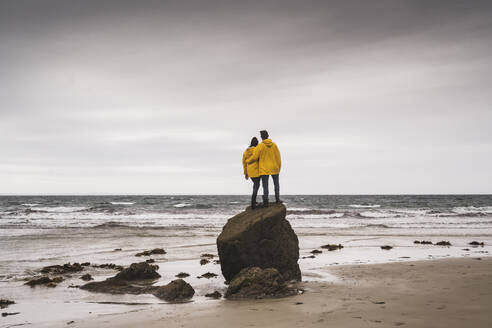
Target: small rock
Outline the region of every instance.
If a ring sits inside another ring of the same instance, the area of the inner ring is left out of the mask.
[[[434,245],[443,246],[451,246],[451,243],[448,241],[441,241],[439,242],[438,242]]]
[[[114,251],[122,251],[122,248],[115,248]]]
[[[15,304],[15,302],[10,300],[4,299],[0,299],[0,308],[2,309],[7,307],[12,304]]]
[[[206,259],[201,259],[200,261],[200,265],[204,265],[209,263],[210,261]]]
[[[93,277],[88,273],[84,275],[79,278],[83,280],[85,281],[88,281],[93,280]]]
[[[124,269],[120,272],[114,277],[115,279],[126,280],[154,279],[161,277],[156,271],[156,265],[151,265],[145,262],[141,262],[139,263],[132,263],[129,268]]]
[[[484,242],[481,242],[473,241],[469,243],[469,245],[474,246],[482,246],[482,247],[484,246]]]
[[[201,257],[211,258],[215,257],[215,255],[207,253],[203,253],[205,254],[201,254]]]
[[[60,283],[60,282],[64,281],[64,278],[60,276],[56,276],[58,277],[53,277],[52,280],[52,282],[56,283]]]
[[[315,258],[315,256],[314,255],[309,255],[311,256],[305,256],[301,258],[303,259],[311,258]]]
[[[432,244],[432,242],[430,241],[420,241],[416,240],[415,239],[414,244],[424,244],[422,245],[428,244]]]
[[[69,264],[71,263],[65,263],[67,264],[59,265],[55,265],[43,267],[41,270],[41,273],[64,274],[69,273],[79,272],[83,270],[83,268],[81,264],[77,263]]]
[[[471,251],[470,250],[469,248],[465,248],[461,250],[467,251]]]
[[[140,256],[149,256],[155,254],[166,254],[166,251],[164,249],[160,248],[155,248],[155,249],[144,251],[136,254],[135,256],[139,257]]]
[[[337,244],[328,244],[321,246],[321,248],[326,249],[329,251],[333,251],[338,249],[342,249],[344,247],[340,244],[336,245]]]
[[[313,254],[318,254],[323,253],[321,252],[323,251],[319,250],[316,249],[310,252]]]
[[[386,250],[390,250],[394,247],[387,245],[383,245],[385,246],[381,246],[381,249]]]
[[[153,293],[153,295],[159,298],[169,302],[181,302],[192,298],[195,292],[191,285],[190,285],[180,278],[176,280],[172,281],[167,285],[158,287]]]
[[[92,265],[93,267],[100,268],[105,268],[112,269],[120,271],[121,271],[125,268],[123,266],[114,264],[115,263],[104,263],[106,264],[96,265]]]
[[[67,322],[67,326],[68,325],[75,323],[76,322],[72,320],[72,321]]]
[[[174,277],[181,278],[185,278],[190,276],[188,273],[182,272],[178,274]]]
[[[14,315],[20,314],[20,312],[3,312],[2,314],[2,318],[3,317]]]
[[[32,287],[39,285],[45,285],[53,282],[49,277],[45,276],[40,276],[42,277],[34,278],[25,283],[25,285],[28,285]]]
[[[305,303],[302,302],[296,302],[295,305],[301,305]]]
[[[212,292],[214,293],[209,293],[205,295],[205,297],[209,297],[211,298],[218,299],[222,297],[222,294],[220,292],[216,291]]]
[[[208,272],[206,273],[201,275],[200,277],[206,278],[209,279],[215,277],[219,276],[218,275],[214,273]]]

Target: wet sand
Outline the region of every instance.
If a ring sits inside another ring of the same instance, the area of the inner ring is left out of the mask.
[[[151,305],[147,308],[140,308],[123,314],[97,315],[67,325],[67,322],[51,323],[51,327],[59,326],[82,327],[227,327],[363,327],[492,327],[492,316],[490,312],[492,301],[492,257],[485,257],[480,260],[471,258],[430,260],[425,261],[338,266],[323,269],[339,278],[334,282],[302,282],[305,293],[294,297],[270,300],[244,301],[226,301],[222,300],[162,306],[158,304]]]

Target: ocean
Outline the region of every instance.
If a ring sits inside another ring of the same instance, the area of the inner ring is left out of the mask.
[[[206,302],[204,294],[216,290],[224,293],[226,286],[218,264],[199,265],[201,253],[217,254],[215,241],[227,219],[245,209],[249,204],[249,196],[214,195],[198,196],[115,196],[0,196],[0,297],[16,299],[16,309],[22,314],[3,320],[10,324],[30,323],[39,325],[54,318],[62,320],[64,314],[49,315],[54,308],[63,310],[67,320],[93,313],[112,313],[127,311],[128,304],[154,304],[160,301],[151,295],[116,295],[96,294],[69,287],[84,284],[78,275],[73,275],[53,289],[24,287],[25,280],[37,275],[43,266],[73,262],[89,262],[93,264],[113,263],[125,266],[145,259],[134,256],[137,252],[157,247],[164,248],[168,254],[152,256],[162,276],[156,284],[165,284],[174,279],[177,273],[186,272],[191,275],[187,280],[197,291],[194,302]],[[334,265],[359,264],[422,260],[449,257],[481,257],[490,255],[492,240],[492,195],[287,195],[282,197],[287,209],[287,218],[298,235],[301,255],[299,262],[304,280],[316,280],[329,281],[335,279],[327,268]],[[85,269],[98,281],[114,275],[116,271],[91,266]],[[333,252],[325,251],[312,259],[311,251],[329,243],[343,244],[344,248]],[[414,244],[414,240],[451,241],[450,247]],[[205,272],[217,273],[218,277],[210,279],[198,278]],[[485,242],[484,247],[470,247],[470,241]],[[388,251],[380,249],[384,244],[394,247]]]

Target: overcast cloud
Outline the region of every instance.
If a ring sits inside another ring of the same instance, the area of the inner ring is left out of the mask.
[[[281,192],[290,194],[447,193],[492,193],[492,1],[464,1],[366,1],[132,1],[0,0],[0,194],[78,194],[101,193],[134,194],[248,194],[252,185],[242,177],[241,154],[260,129],[267,129],[282,153]]]

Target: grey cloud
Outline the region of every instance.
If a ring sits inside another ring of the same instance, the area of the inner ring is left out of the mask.
[[[267,127],[284,155],[283,190],[289,193],[403,193],[490,192],[491,173],[487,169],[492,163],[491,100],[492,4],[488,1],[77,1],[1,1],[0,6],[0,165],[0,193],[88,193],[93,192],[196,193],[247,193],[250,186],[241,179],[241,156],[252,135]]]

